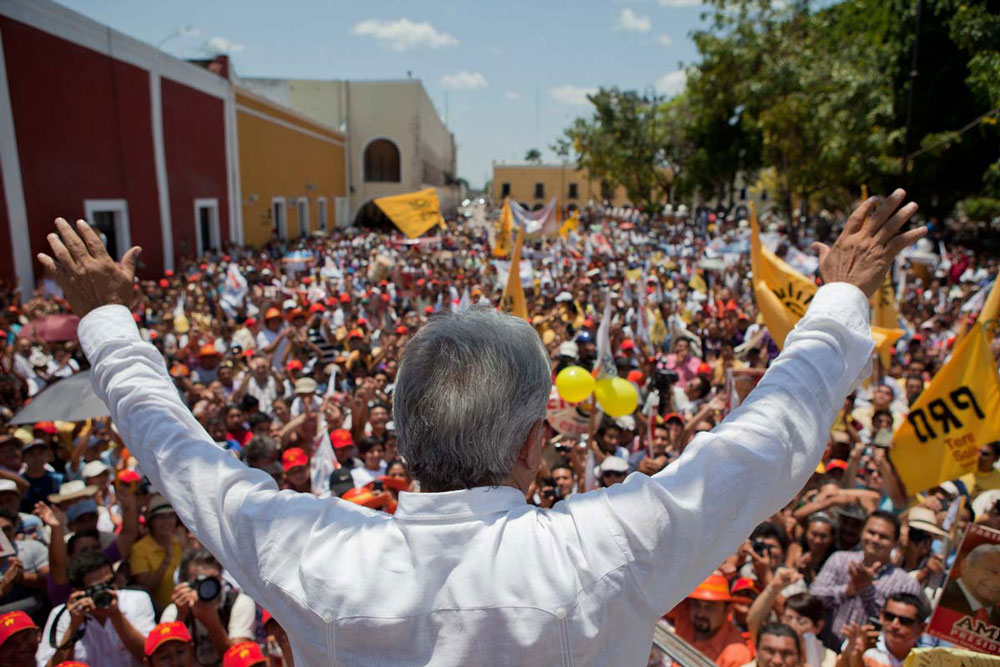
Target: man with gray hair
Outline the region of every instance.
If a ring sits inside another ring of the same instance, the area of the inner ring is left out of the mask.
[[[948,582],[941,595],[939,605],[957,612],[1000,627],[1000,544],[983,543],[970,550],[961,567],[961,573],[959,577]]]
[[[81,220],[75,227],[60,219],[49,239],[53,254],[38,259],[57,278],[80,321],[79,339],[91,365],[95,389],[106,402],[127,446],[185,523],[253,598],[262,603],[287,631],[297,663],[309,665],[641,665],[647,660],[654,622],[695,588],[759,523],[785,504],[806,482],[822,456],[829,429],[848,392],[863,376],[872,352],[868,298],[877,291],[892,259],[926,230],[899,231],[916,209],[899,189],[880,205],[871,197],[852,214],[835,246],[817,244],[824,284],[752,395],[718,427],[695,438],[678,461],[652,477],[635,473],[623,483],[573,496],[544,511],[524,501],[542,460],[542,424],[550,388],[550,368],[545,350],[530,323],[486,309],[432,319],[407,345],[399,369],[393,407],[400,448],[426,494],[401,493],[393,517],[338,500],[279,490],[269,474],[243,466],[217,447],[179,399],[156,347],[142,342],[131,314],[136,247],[116,265],[91,227]]]

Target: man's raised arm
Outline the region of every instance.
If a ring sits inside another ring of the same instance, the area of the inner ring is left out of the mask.
[[[276,513],[284,502],[294,502],[296,520],[309,520],[308,514],[318,515],[322,510],[319,500],[296,494],[279,494],[274,480],[265,472],[248,468],[218,447],[181,401],[157,349],[142,340],[129,310],[134,298],[133,281],[138,248],[129,249],[119,265],[110,258],[102,242],[85,221],[78,221],[75,230],[63,219],[56,220],[57,234],[48,235],[54,258],[40,253],[39,261],[57,279],[75,313],[82,317],[78,330],[81,346],[92,365],[92,380],[96,392],[107,405],[121,435],[157,489],[167,497],[181,520],[253,596],[258,595],[260,555],[273,523],[266,517],[248,516],[263,506]]]
[[[819,243],[820,269],[826,283],[816,294],[806,314],[787,337],[783,351],[742,405],[712,431],[698,435],[678,460],[650,479],[636,475],[606,491],[615,539],[626,551],[638,586],[653,609],[662,614],[691,590],[676,590],[679,582],[700,582],[749,536],[755,526],[785,505],[803,487],[821,459],[835,415],[848,394],[864,374],[874,346],[870,334],[868,298],[876,292],[894,256],[926,233],[924,227],[900,233],[902,226],[917,209],[912,203],[897,210],[906,193],[899,189],[878,207],[875,198],[867,200],[851,215],[833,248]]]

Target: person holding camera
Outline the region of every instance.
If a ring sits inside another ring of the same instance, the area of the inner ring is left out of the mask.
[[[36,656],[38,665],[52,666],[68,660],[87,661],[107,667],[131,667],[142,663],[146,637],[155,625],[153,607],[149,595],[143,591],[115,589],[112,564],[104,554],[96,551],[85,551],[73,557],[68,566],[68,576],[73,589],[67,604],[54,607],[47,620]]]
[[[201,665],[217,665],[231,645],[251,640],[254,636],[255,603],[248,595],[224,588],[222,577],[222,567],[211,553],[203,548],[192,548],[183,553],[179,571],[179,582],[174,588],[170,603],[164,610],[160,618],[161,623],[176,621],[184,623],[190,631],[195,647],[195,663]]]

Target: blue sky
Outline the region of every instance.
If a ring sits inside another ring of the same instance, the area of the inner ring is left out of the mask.
[[[512,0],[498,1],[378,0],[366,2],[311,0],[64,0],[60,3],[137,39],[153,44],[178,57],[203,56],[208,44],[229,52],[239,75],[296,78],[367,79],[406,78],[408,70],[422,81],[439,112],[457,137],[459,175],[478,187],[490,176],[492,161],[520,162],[528,148],[539,147],[548,161],[555,158],[548,148],[575,116],[590,113],[583,94],[603,84],[673,93],[684,85],[682,67],[697,58],[689,33],[699,27],[702,8],[697,0]]]

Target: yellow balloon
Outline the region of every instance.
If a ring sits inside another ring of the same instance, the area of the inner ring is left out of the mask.
[[[638,394],[634,385],[623,378],[616,377],[603,379],[597,382],[594,391],[595,397],[607,415],[615,418],[631,414],[636,408],[638,404]]]
[[[559,395],[565,400],[571,403],[577,403],[587,399],[594,390],[595,380],[587,370],[578,366],[569,366],[560,371],[556,378],[556,385]]]

